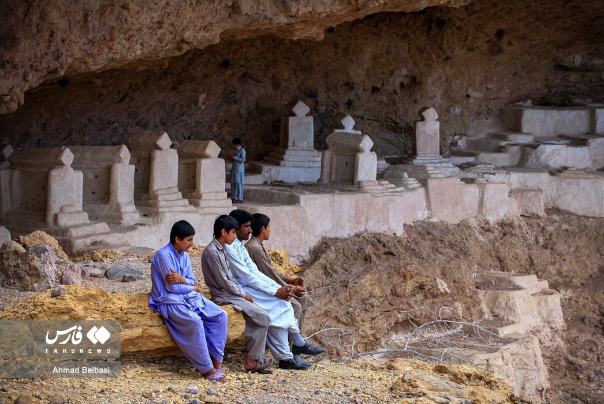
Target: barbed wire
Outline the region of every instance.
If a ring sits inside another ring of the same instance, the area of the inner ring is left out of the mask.
[[[485,319],[470,322],[461,320],[461,312],[453,307],[445,306],[438,308],[434,314],[436,319],[422,324],[416,317],[415,313],[431,308],[425,306],[406,310],[396,310],[406,315],[406,319],[414,328],[404,336],[404,346],[399,349],[386,349],[368,352],[355,352],[355,343],[365,337],[376,335],[373,333],[365,333],[340,327],[326,327],[304,338],[306,339],[317,336],[325,346],[331,346],[341,351],[350,351],[350,359],[357,359],[368,357],[383,365],[379,357],[386,355],[395,355],[417,359],[432,363],[449,364],[454,362],[476,365],[471,358],[473,353],[484,351],[488,351],[490,347],[500,346],[514,341],[514,339],[501,336],[480,325]]]

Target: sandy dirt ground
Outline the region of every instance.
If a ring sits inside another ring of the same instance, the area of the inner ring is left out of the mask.
[[[398,376],[389,369],[349,360],[352,354],[388,348],[393,340],[413,330],[412,321],[417,324],[432,320],[437,307],[453,307],[464,321],[477,321],[482,316],[473,276],[475,270],[493,270],[534,274],[549,281],[551,288],[560,292],[566,328],[541,342],[551,385],[546,397],[549,403],[600,403],[604,401],[604,332],[604,219],[579,217],[551,210],[546,218],[511,218],[493,222],[474,220],[453,224],[427,221],[405,227],[404,237],[382,234],[362,234],[346,239],[325,239],[313,250],[311,258],[303,265],[307,286],[317,305],[309,311],[304,334],[316,334],[314,340],[328,349],[309,372],[276,370],[273,376],[249,375],[241,371],[242,352],[231,352],[225,366],[230,378],[228,385],[216,385],[199,378],[192,366],[183,358],[124,357],[122,377],[116,380],[0,380],[0,402],[13,402],[22,393],[36,402],[143,402],[278,403],[282,402],[325,403],[422,402],[403,395],[396,395],[392,387]],[[93,278],[84,285],[116,292],[141,292],[150,290],[150,278],[128,283]],[[100,267],[133,264],[146,275],[150,273],[148,260],[122,256],[116,260],[93,264]],[[1,289],[0,309],[34,294]],[[192,257],[195,274],[201,278],[199,256]],[[345,335],[341,330],[353,331],[354,337],[352,347],[350,334]]]

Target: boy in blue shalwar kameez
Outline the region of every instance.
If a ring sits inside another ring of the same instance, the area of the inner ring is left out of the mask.
[[[227,334],[228,319],[225,311],[199,293],[199,286],[193,273],[187,251],[192,246],[195,229],[185,220],[174,223],[170,235],[170,243],[158,251],[153,258],[151,268],[152,290],[148,306],[161,314],[172,336],[184,354],[206,379],[225,383],[226,378],[222,370],[222,363]]]

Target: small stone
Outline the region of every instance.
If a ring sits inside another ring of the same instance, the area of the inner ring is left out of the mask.
[[[131,274],[124,274],[121,281],[124,282],[133,282],[137,280],[136,276]]]
[[[84,268],[88,273],[90,277],[99,278],[103,278],[105,275],[105,270],[101,268],[91,267],[88,267]]]
[[[214,389],[209,388],[206,393],[208,396],[217,395],[217,391]]]
[[[27,395],[22,394],[15,400],[14,404],[31,404],[32,402],[32,397]]]
[[[176,391],[174,387],[171,386],[167,388],[167,391],[170,392],[174,392]]]
[[[82,267],[78,264],[72,264],[67,267],[63,273],[61,280],[61,284],[66,285],[72,285],[83,286],[82,271]]]
[[[8,386],[4,385],[3,385],[1,386],[0,387],[0,391],[4,392],[8,392]]]
[[[58,285],[54,287],[51,292],[51,297],[57,297],[65,295],[65,291],[66,291],[65,287],[62,285]]]
[[[153,394],[151,391],[143,391],[142,394],[143,397],[146,398],[152,398]]]
[[[34,395],[35,398],[40,399],[42,395],[41,392],[36,392]]]
[[[49,404],[65,404],[66,402],[65,398],[59,395],[57,395],[50,398]]]
[[[107,278],[113,280],[122,280],[125,275],[134,275],[138,279],[143,279],[144,275],[142,272],[129,268],[121,266],[114,266],[107,269],[106,274]]]
[[[199,388],[196,386],[189,386],[185,389],[185,393],[192,394],[199,394]]]
[[[90,275],[88,271],[84,268],[82,268],[81,271],[81,276],[83,280],[90,280]]]
[[[142,264],[144,263],[133,262],[129,262],[126,267],[134,271],[142,271],[148,268],[148,265]]]

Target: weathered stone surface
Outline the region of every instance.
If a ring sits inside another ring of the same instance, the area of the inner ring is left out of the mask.
[[[106,269],[106,275],[108,279],[112,280],[116,280],[123,281],[124,276],[131,276],[137,279],[144,279],[144,274],[137,270],[126,267],[118,266],[114,266]],[[130,281],[129,279],[125,282]]]
[[[388,369],[399,371],[402,375],[392,386],[391,391],[409,398],[421,397],[421,402],[452,402],[447,397],[456,397],[454,402],[463,403],[517,403],[512,388],[489,373],[477,371],[475,367],[463,365],[451,366],[440,364],[432,365],[421,361],[396,359],[387,364]]]
[[[0,3],[0,14],[6,18],[3,30],[3,57],[10,62],[0,83],[0,113],[10,113],[23,103],[25,90],[35,87],[47,79],[61,77],[66,71],[89,72],[135,63],[140,64],[151,60],[181,54],[192,48],[203,48],[217,42],[222,38],[245,38],[273,33],[290,38],[323,38],[323,30],[340,22],[354,20],[376,12],[389,11],[418,11],[430,5],[446,4],[453,6],[465,4],[464,0],[443,0],[378,3],[359,3],[348,0],[333,2],[321,0],[300,4],[296,2],[275,3],[268,1],[255,3],[253,9],[227,6],[223,3],[150,3],[140,0],[123,3],[111,1],[102,5],[95,2],[63,2],[55,0],[28,6],[24,3],[9,1]],[[186,15],[187,24],[183,25],[182,17]],[[148,30],[152,24],[156,29]]]
[[[40,268],[42,264],[35,254],[27,251],[20,245],[14,241],[10,241],[3,244],[0,248],[0,283],[3,287],[29,291],[39,291],[49,288],[48,277],[43,277]]]
[[[54,251],[57,257],[65,260],[69,259],[66,253],[58,243],[56,239],[45,232],[40,230],[37,230],[30,234],[23,236],[19,236],[19,243],[27,247],[31,247],[40,244],[44,244],[50,246]]]
[[[46,291],[21,302],[0,312],[0,319],[5,320],[25,319],[58,320],[72,319],[77,320],[91,319],[108,320],[120,320],[122,327],[122,352],[143,352],[150,355],[177,355],[181,353],[173,340],[160,315],[154,312],[148,308],[149,293],[123,294],[114,294],[98,289],[71,285],[66,287],[66,292],[64,296],[51,298],[50,291]],[[244,347],[243,331],[246,326],[242,315],[230,306],[223,306],[229,317],[227,347],[233,349],[240,349]]]
[[[54,298],[54,297],[58,297],[64,295],[66,290],[64,286],[62,285],[57,285],[51,290],[51,294],[50,296]]]
[[[14,404],[31,404],[32,402],[32,397],[27,395],[20,395],[14,402]]]
[[[10,232],[3,226],[0,226],[0,245],[3,244],[3,243],[11,240]]]
[[[78,264],[70,264],[64,271],[61,278],[61,284],[66,285],[74,285],[81,286],[83,283],[82,271],[83,271],[82,267]]]
[[[133,282],[137,280],[136,276],[132,274],[124,274],[121,280],[123,282]]]
[[[66,401],[65,398],[59,395],[55,395],[50,398],[49,404],[65,404]]]
[[[43,284],[42,288],[54,287],[56,283],[56,275],[57,269],[55,264],[57,260],[56,254],[53,249],[49,246],[45,244],[39,244],[29,248],[29,251],[35,254],[39,259],[41,263],[40,268],[40,272]]]
[[[102,269],[103,268],[89,267],[85,267],[84,270],[86,270],[88,273],[90,277],[98,278],[102,278],[105,277],[106,270]]]

